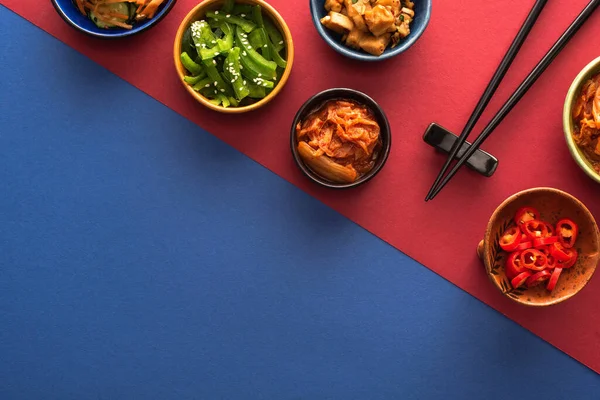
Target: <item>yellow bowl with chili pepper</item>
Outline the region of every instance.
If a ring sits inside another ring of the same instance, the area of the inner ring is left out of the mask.
[[[596,182],[600,183],[600,57],[591,62],[577,75],[570,88],[566,97],[563,112],[563,126],[566,142],[572,157],[583,171]]]
[[[222,113],[242,113],[255,110],[268,103],[279,94],[290,76],[294,58],[294,47],[290,30],[280,14],[270,5],[262,0],[205,0],[190,11],[180,25],[175,38],[173,55],[176,69],[180,80],[189,94],[206,107]]]

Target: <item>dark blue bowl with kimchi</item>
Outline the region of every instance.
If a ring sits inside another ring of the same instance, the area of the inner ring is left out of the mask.
[[[142,4],[125,1],[115,3],[104,0],[51,0],[54,7],[63,20],[69,25],[81,32],[94,37],[110,39],[128,37],[145,31],[154,26],[168,14],[177,0],[147,0]]]
[[[319,185],[332,189],[347,189],[359,187],[374,178],[385,165],[391,150],[391,129],[387,118],[382,108],[368,95],[357,90],[346,88],[333,88],[318,93],[306,101],[296,114],[291,127],[290,144],[293,158],[300,171],[308,178]]]

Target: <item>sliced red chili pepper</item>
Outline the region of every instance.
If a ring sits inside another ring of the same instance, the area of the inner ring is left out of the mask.
[[[526,272],[528,269],[523,266],[520,259],[521,252],[514,252],[509,255],[506,262],[505,269],[506,276],[511,280],[515,277],[523,272]]]
[[[569,219],[562,219],[557,223],[556,228],[556,233],[558,237],[559,242],[566,248],[572,248],[575,244],[578,234],[578,228],[577,224]]]
[[[544,222],[537,220],[531,220],[522,225],[522,230],[523,228],[525,234],[532,240],[534,240],[539,238],[543,238],[547,235],[548,231],[546,226]]]
[[[533,242],[529,240],[528,241],[520,243],[515,250],[516,251],[521,251],[533,248]]]
[[[555,236],[555,234],[554,227],[550,224],[546,222],[546,224],[545,222],[548,232],[547,237]]]
[[[501,248],[507,252],[511,252],[515,250],[521,241],[521,231],[516,227],[511,227],[505,231],[499,242]]]
[[[531,276],[527,279],[526,283],[529,288],[536,286],[543,282],[551,278],[551,273],[546,270],[545,270],[538,272]]]
[[[515,221],[518,226],[519,226],[531,220],[538,220],[540,217],[540,213],[535,209],[531,207],[523,207],[518,210],[515,216]]]
[[[552,255],[547,255],[547,264],[546,268],[549,269],[554,269],[556,266],[557,261],[556,260]]]
[[[533,274],[529,271],[525,271],[515,277],[511,280],[511,284],[514,289],[518,288],[522,286]]]
[[[554,236],[550,237],[546,237],[533,240],[533,246],[536,248],[541,248],[545,246],[547,246],[557,242],[558,241],[558,237]]]
[[[541,271],[545,269],[547,262],[547,258],[545,254],[537,250],[529,249],[522,252],[520,258],[521,264],[526,268],[536,271]]]
[[[568,251],[563,245],[558,242],[553,243],[555,244],[550,245],[550,252],[553,257],[558,261],[556,262],[565,262],[570,260],[571,259],[571,255]]]
[[[546,288],[551,292],[553,291],[555,287],[562,272],[562,268],[555,268],[552,273]]]
[[[522,233],[521,238],[521,242],[525,242],[530,240],[528,236],[524,233]]]
[[[565,250],[569,255],[569,260],[561,262],[562,261],[557,261],[557,262],[556,266],[564,269],[573,267],[576,263],[578,258],[578,253],[576,250],[572,249],[565,249]]]

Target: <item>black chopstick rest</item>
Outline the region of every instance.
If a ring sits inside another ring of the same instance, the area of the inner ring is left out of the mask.
[[[427,129],[422,139],[429,145],[448,155],[458,137],[438,124],[432,123]],[[498,164],[498,159],[483,150],[479,149],[467,160],[466,165],[471,169],[486,177],[491,177],[496,171]],[[470,142],[465,142],[461,147],[456,155],[455,159],[460,159],[471,146]]]

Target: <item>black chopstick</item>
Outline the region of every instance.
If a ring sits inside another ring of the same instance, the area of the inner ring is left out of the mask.
[[[429,199],[433,199],[439,193],[471,156],[491,134],[549,66],[556,57],[592,14],[595,9],[600,5],[600,0],[592,0],[579,15],[527,77],[484,129],[480,135],[448,174],[441,182]]]
[[[466,141],[469,135],[481,116],[497,89],[536,22],[541,12],[545,6],[548,0],[537,0],[501,62],[470,117],[458,139],[454,144],[445,163],[426,196],[425,201],[429,200],[437,186],[444,176],[460,149]]]

